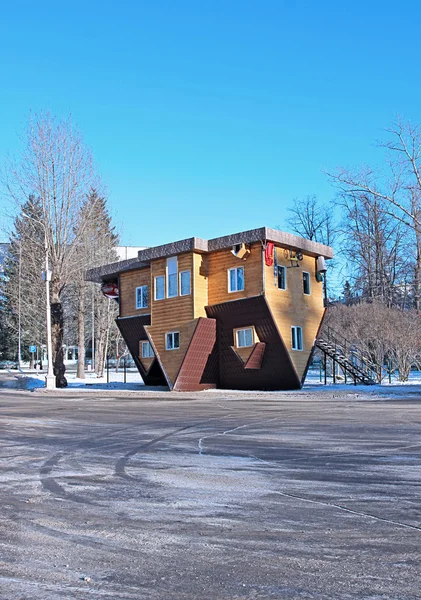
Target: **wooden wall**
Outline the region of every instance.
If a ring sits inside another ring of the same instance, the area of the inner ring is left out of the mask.
[[[259,342],[260,340],[255,329],[254,324],[253,314],[250,314],[250,321],[249,325],[253,328],[253,345],[246,347],[236,347],[236,329],[234,329],[232,335],[233,337],[232,342],[232,346],[234,350],[238,355],[244,363],[246,363],[251,354],[254,349],[255,344]],[[238,329],[242,329],[246,328],[246,324],[245,326]]]
[[[233,349],[241,359],[244,363],[246,363],[251,354],[254,349],[254,345],[249,347],[242,347],[240,348],[233,345]]]
[[[287,268],[287,290],[280,290],[274,283],[274,268],[265,265],[265,294],[277,325],[300,379],[304,373],[324,311],[323,296],[323,284],[315,279],[316,267],[316,261],[314,257],[304,256],[303,260],[298,262],[299,267]],[[303,351],[292,350],[291,326],[302,326],[303,334]],[[277,247],[277,264],[290,267],[289,252]],[[311,294],[306,296],[303,292],[303,270],[310,273]]]
[[[178,373],[185,356],[197,324],[198,318],[184,323],[178,321],[175,316],[172,321],[172,325],[167,325],[163,327],[162,325],[156,326],[152,325],[145,328],[150,336],[154,347],[169,380],[170,387],[173,386]],[[180,348],[176,350],[166,350],[165,332],[178,331],[180,334]]]
[[[178,272],[191,270],[191,295],[178,296],[161,300],[152,300],[151,326],[147,328],[160,359],[170,381],[173,385],[187,350],[196,325],[196,319],[194,322],[193,281],[193,253],[178,254]],[[165,333],[177,330],[180,334],[180,348],[176,350],[165,350]],[[166,275],[166,258],[151,261],[151,275],[152,287],[156,276]]]
[[[208,266],[209,278],[208,301],[209,305],[217,304],[228,301],[254,296],[261,294],[263,290],[262,269],[262,247],[260,243],[256,243],[251,246],[251,253],[245,261],[238,258],[233,255],[230,248],[214,252],[208,255]],[[228,269],[244,266],[244,278],[245,288],[243,291],[228,293]]]
[[[139,360],[147,372],[151,366],[153,361],[154,361],[154,357],[147,358],[143,358],[142,356],[142,352],[141,343],[140,341],[139,348]]]
[[[193,319],[193,287],[190,295],[182,296],[178,296],[171,298],[165,298],[161,300],[154,300],[154,289],[151,294],[152,300],[151,325],[155,328],[160,328],[164,331],[168,331],[176,324],[185,322]],[[151,263],[151,287],[154,287],[154,281],[156,276],[166,276],[166,258],[156,260]],[[193,253],[178,255],[178,273],[187,270],[193,271]]]
[[[207,255],[192,252],[178,255],[178,271],[191,270],[191,295],[154,301],[154,277],[166,274],[166,259],[152,260],[151,267],[120,274],[120,317],[151,313],[151,325],[147,329],[169,379],[173,385],[186,353],[199,317],[206,317],[205,306],[259,295],[264,292],[278,328],[300,379],[303,375],[324,312],[323,299],[323,284],[315,279],[316,262],[314,257],[306,256],[299,262],[297,267],[287,268],[287,290],[279,290],[274,279],[274,268],[264,265],[261,243],[253,243],[250,254],[245,261],[234,256],[229,249],[213,252]],[[237,292],[228,293],[228,268],[244,266],[245,290]],[[142,285],[149,285],[149,305],[147,309],[135,309],[135,288]],[[291,325],[300,326],[303,330],[303,351],[292,350]],[[165,332],[180,331],[180,350],[165,350]],[[289,251],[277,246],[277,264],[291,267]],[[311,294],[306,296],[303,292],[303,270],[310,273]],[[245,360],[251,349],[238,349],[239,355]],[[253,325],[253,314],[250,314],[250,325]]]
[[[151,306],[152,294],[150,276],[150,267],[121,273],[119,283],[119,295],[120,317],[144,315],[145,314],[151,314]],[[149,296],[148,303],[148,307],[144,309],[136,309],[136,296],[135,291],[137,287],[143,286],[144,285],[148,285]]]
[[[194,317],[206,317],[206,312],[204,307],[208,305],[208,257],[209,256],[197,253],[193,253],[193,272],[192,283],[194,292]]]

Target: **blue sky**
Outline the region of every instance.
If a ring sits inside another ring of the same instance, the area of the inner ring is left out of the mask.
[[[0,25],[0,163],[18,151],[18,135],[31,110],[48,110],[60,116],[72,113],[95,157],[97,167],[108,190],[110,208],[120,232],[123,245],[154,245],[194,235],[209,238],[264,225],[284,228],[292,198],[313,194],[328,202],[335,196],[323,171],[379,160],[380,154],[374,144],[397,115],[421,124],[420,34],[421,7],[418,2],[377,1],[197,0],[112,1],[24,2],[4,3]],[[0,212],[4,212],[4,201],[0,199]]]

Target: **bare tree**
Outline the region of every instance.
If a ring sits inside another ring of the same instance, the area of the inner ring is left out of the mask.
[[[326,318],[322,327],[330,327],[334,330],[341,333],[364,356],[377,366],[377,382],[381,383],[383,376],[382,368],[385,358],[390,350],[390,344],[387,332],[387,327],[389,315],[387,307],[380,302],[362,303],[350,306],[338,304],[328,309]]]
[[[124,361],[129,355],[129,351],[125,342],[120,332],[117,327],[115,327],[113,333],[112,337],[112,341],[116,363],[115,371],[118,373],[122,358]]]
[[[67,386],[63,356],[63,319],[62,296],[64,290],[80,270],[81,266],[78,262],[76,250],[88,218],[81,225],[79,218],[81,208],[86,198],[86,193],[95,182],[91,153],[85,146],[81,135],[70,119],[59,120],[48,114],[34,114],[29,120],[23,140],[23,150],[21,156],[7,165],[3,179],[8,194],[21,210],[26,199],[32,195],[40,199],[41,215],[39,222],[43,229],[45,248],[52,274],[50,288],[51,302],[53,355],[53,364],[57,387]],[[36,252],[41,255],[45,254],[44,249],[40,244]]]
[[[312,195],[301,199],[294,199],[292,208],[288,209],[292,216],[287,221],[293,232],[302,237],[327,245],[332,245],[335,239],[336,231],[334,223],[333,211],[331,207],[323,204],[318,200],[316,196]]]
[[[421,318],[418,312],[413,310],[409,311],[401,311],[394,309],[388,324],[391,351],[390,357],[394,366],[398,371],[398,376],[400,381],[407,381],[409,377],[412,366],[417,363],[417,359],[420,353],[421,345]]]
[[[420,310],[421,279],[421,127],[399,121],[386,130],[391,139],[378,145],[386,151],[385,161],[383,169],[376,169],[365,167],[357,171],[342,169],[328,175],[335,186],[339,188],[342,197],[359,195],[363,194],[368,197],[377,199],[385,208],[385,214],[401,223],[409,229],[413,238],[412,268],[413,272],[412,283],[413,304],[416,309]]]
[[[118,243],[118,236],[112,223],[111,217],[107,208],[105,197],[98,194],[97,189],[91,189],[87,201],[85,210],[89,210],[90,216],[85,233],[85,249],[86,263],[89,267],[93,267],[117,261],[118,257],[116,250]],[[98,377],[102,376],[108,349],[109,336],[114,334],[116,328],[114,320],[118,312],[116,303],[98,294],[98,290],[96,284],[84,282],[84,278],[79,280],[79,306],[83,308],[87,315],[93,313],[95,338],[91,343],[96,347],[94,367]],[[82,355],[81,348],[84,343],[84,331],[86,320],[79,317],[79,334],[78,338],[79,350],[79,357]],[[95,296],[94,306],[89,309],[89,305]],[[96,288],[92,295],[92,285]],[[82,362],[79,360],[78,365]]]
[[[113,325],[115,328],[115,319],[118,313],[118,308],[113,299],[101,297],[96,303],[95,320],[96,318],[96,329],[97,333],[96,338],[95,367],[95,371],[98,378],[102,377],[103,375],[105,363],[108,355],[110,340],[113,330]]]
[[[407,236],[403,225],[399,221],[391,219],[387,213],[387,207],[385,201],[366,193],[347,193],[339,196],[338,202],[343,216],[341,231],[342,247],[340,252],[345,260],[348,272],[347,276],[353,279],[353,294],[363,299],[376,299],[381,300],[389,306],[398,301],[401,278],[405,275],[408,264],[406,257],[405,244]]]
[[[407,382],[412,365],[420,364],[421,348],[421,315],[415,310],[402,310],[395,307],[388,307],[378,301],[369,302],[364,302],[350,306],[339,304],[329,308],[324,325],[338,331],[366,356],[377,365],[377,380],[379,384],[385,376],[384,366],[386,362],[398,371],[399,380]]]

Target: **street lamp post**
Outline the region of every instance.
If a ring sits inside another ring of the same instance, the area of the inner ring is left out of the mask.
[[[48,371],[45,380],[47,389],[55,389],[56,386],[55,381],[55,377],[53,372],[52,355],[52,341],[51,318],[50,288],[51,272],[49,269],[48,252],[48,244],[45,226],[44,228],[45,256],[45,271],[43,274],[43,278],[46,284],[46,310],[47,342],[47,351]]]
[[[41,225],[44,230],[45,269],[42,273],[42,277],[46,284],[46,321],[47,353],[48,371],[45,380],[47,389],[55,389],[56,387],[55,378],[53,370],[52,354],[52,341],[51,318],[50,287],[51,276],[52,274],[49,268],[48,243],[46,226],[42,221],[34,219],[34,218],[22,212],[23,216]]]

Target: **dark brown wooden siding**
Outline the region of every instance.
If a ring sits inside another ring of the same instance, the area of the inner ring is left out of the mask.
[[[131,355],[136,365],[143,380],[146,385],[167,385],[167,382],[156,358],[153,361],[148,370],[144,367],[139,358],[139,340],[147,341],[148,337],[145,329],[150,323],[150,315],[127,318],[117,318],[116,323],[125,341]]]
[[[231,302],[227,302],[205,308],[208,316],[217,320],[217,347],[219,359],[219,387],[230,389],[269,390],[299,389],[301,384],[275,323],[264,296],[259,296]],[[246,369],[232,347],[234,329],[254,324],[257,334],[260,341],[266,344],[260,368],[256,369]]]

